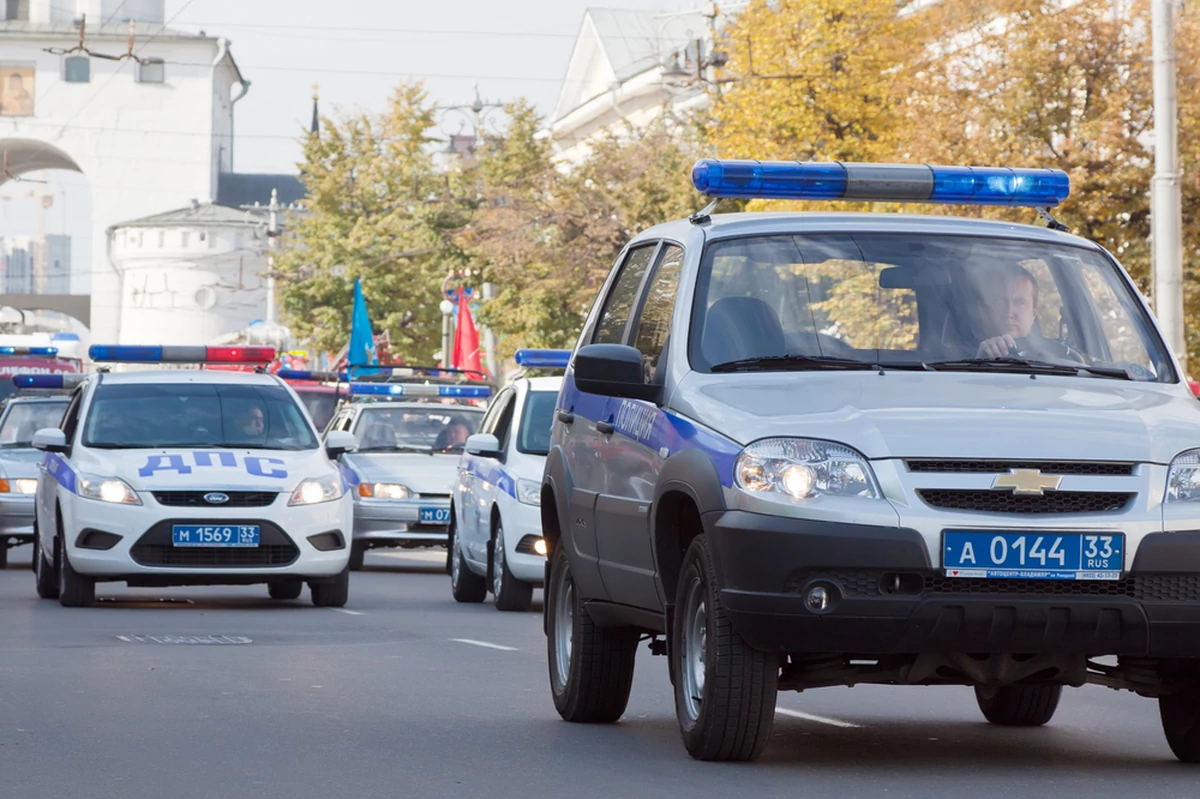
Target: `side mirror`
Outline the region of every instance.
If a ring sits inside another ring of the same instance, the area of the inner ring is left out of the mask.
[[[501,456],[501,448],[497,437],[491,434],[475,434],[468,437],[465,443],[465,451],[469,454],[484,457],[497,458]]]
[[[67,451],[67,443],[65,434],[60,428],[44,428],[36,431],[33,437],[32,442],[33,447],[39,450],[49,452],[62,453]]]
[[[325,441],[325,449],[330,459],[335,460],[339,458],[343,453],[352,451],[357,448],[357,442],[353,434],[346,431],[332,431],[327,434]]]
[[[606,344],[593,344],[580,348],[574,357],[574,377],[576,385],[581,391],[599,395],[657,402],[661,391],[660,387],[645,382],[644,375],[643,357],[638,349],[624,345]]]

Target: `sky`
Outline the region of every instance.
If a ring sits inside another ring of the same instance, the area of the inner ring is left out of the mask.
[[[252,87],[236,107],[235,171],[295,173],[300,154],[298,136],[311,119],[313,84],[319,84],[321,114],[334,115],[340,109],[382,109],[392,88],[404,79],[421,78],[438,105],[470,104],[476,82],[484,102],[507,102],[524,96],[545,116],[552,112],[571,51],[586,8],[595,6],[669,12],[697,7],[698,0],[424,0],[166,0],[166,18],[171,26],[230,38],[232,53]],[[90,199],[84,176],[63,172],[48,172],[48,185],[12,184],[0,188],[0,235],[35,232],[37,221],[29,190],[59,192],[44,218],[46,233],[70,233],[76,270],[87,270],[91,249],[89,225]],[[462,113],[447,111],[440,116],[440,128],[446,134],[457,132],[468,120]]]

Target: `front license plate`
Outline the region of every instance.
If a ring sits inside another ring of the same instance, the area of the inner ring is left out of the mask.
[[[450,508],[419,508],[419,522],[425,524],[431,524],[448,525],[450,521]]]
[[[173,525],[173,545],[177,547],[258,547],[260,543],[260,527],[256,525]]]
[[[943,535],[943,563],[946,577],[1069,580],[1118,580],[1123,566],[1123,535],[1115,534],[1035,533],[946,531]]]

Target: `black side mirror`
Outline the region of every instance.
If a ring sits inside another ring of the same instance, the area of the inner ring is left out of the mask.
[[[613,344],[591,344],[579,349],[574,358],[574,377],[577,388],[585,392],[600,395],[657,402],[661,393],[661,387],[647,383],[644,378],[643,356],[637,348]]]

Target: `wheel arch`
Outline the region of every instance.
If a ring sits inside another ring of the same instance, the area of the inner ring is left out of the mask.
[[[661,598],[665,608],[672,608],[685,553],[692,540],[703,532],[703,515],[725,510],[725,488],[722,484],[716,467],[709,455],[701,450],[689,449],[668,458],[660,472],[656,486],[651,523],[651,536]]]

